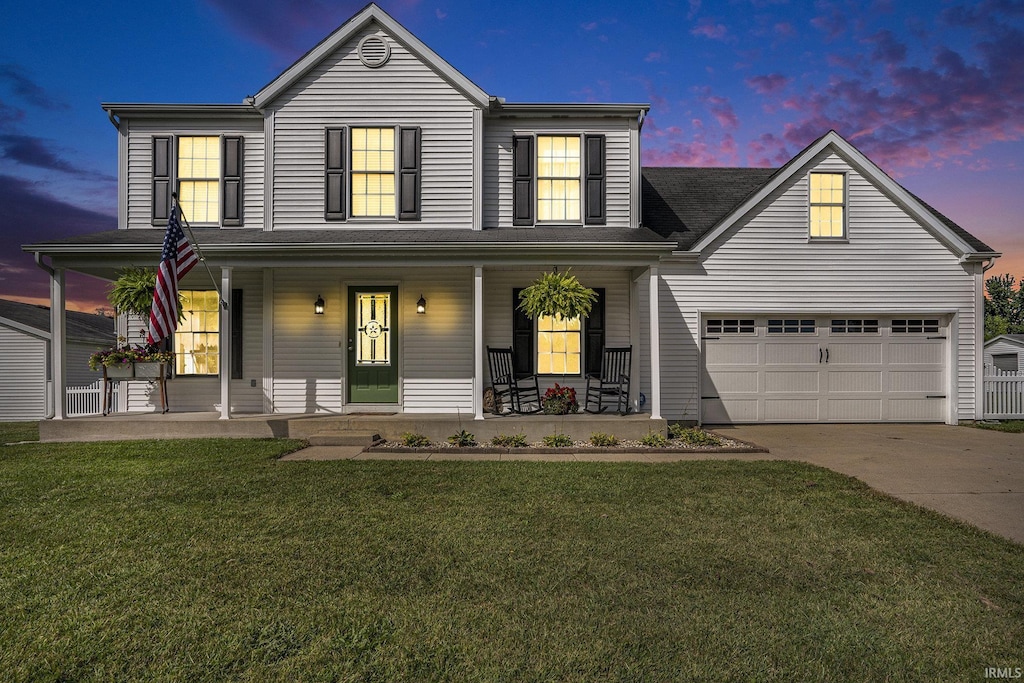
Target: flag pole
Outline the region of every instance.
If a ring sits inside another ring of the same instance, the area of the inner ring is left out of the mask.
[[[226,311],[228,305],[206,260],[192,230],[190,225],[181,208],[178,202],[177,193],[172,192],[173,209],[177,210],[199,261],[203,263],[212,281],[215,291],[217,291],[220,304]]]

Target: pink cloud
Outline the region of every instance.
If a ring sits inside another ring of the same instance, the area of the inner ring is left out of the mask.
[[[751,166],[771,168],[785,164],[791,157],[785,142],[771,133],[765,133],[758,138],[749,142],[747,146],[747,164]]]
[[[792,24],[788,22],[779,22],[773,25],[773,30],[776,36],[787,39],[796,36],[796,30]]]
[[[739,125],[739,121],[732,104],[729,99],[721,96],[711,94],[710,89],[705,88],[700,90],[698,97],[701,102],[706,106],[716,120],[720,127],[726,130],[735,130]]]
[[[690,135],[676,127],[665,129],[658,128],[652,117],[648,117],[643,132],[645,142],[642,157],[642,164],[652,166],[723,166],[736,165],[738,160],[737,143],[731,134],[725,133],[719,140],[709,140],[701,128],[696,126]]]
[[[708,21],[699,24],[690,31],[692,35],[703,37],[714,40],[725,40],[729,31],[724,24],[715,24]]]
[[[661,62],[665,60],[665,53],[662,51],[652,51],[645,57],[644,61],[650,63],[657,62]]]
[[[790,83],[792,79],[776,72],[768,75],[760,75],[751,77],[745,80],[745,83],[756,92],[761,95],[772,95],[776,94],[783,89]]]

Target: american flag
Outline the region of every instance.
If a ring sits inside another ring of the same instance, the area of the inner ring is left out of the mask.
[[[198,263],[198,258],[182,229],[178,216],[178,208],[175,204],[171,210],[165,235],[150,317],[147,341],[151,344],[156,344],[174,334],[178,320],[178,281]]]

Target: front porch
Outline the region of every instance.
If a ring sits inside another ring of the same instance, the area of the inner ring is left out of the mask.
[[[471,414],[363,414],[333,415],[315,414],[234,416],[231,420],[222,420],[219,412],[194,412],[190,413],[134,413],[40,421],[40,442],[204,438],[320,438],[350,434],[375,434],[389,441],[398,441],[403,433],[418,433],[434,441],[442,441],[463,429],[473,434],[479,443],[487,443],[493,436],[523,434],[531,443],[553,433],[565,434],[576,440],[588,440],[595,431],[612,435],[622,440],[637,440],[651,431],[667,434],[667,420],[644,413],[626,415],[581,413],[568,415],[485,415],[484,420],[474,420]]]

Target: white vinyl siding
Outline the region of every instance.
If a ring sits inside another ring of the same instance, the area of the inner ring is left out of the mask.
[[[342,127],[417,126],[421,128],[421,220],[405,223],[401,227],[472,228],[473,186],[473,104],[402,45],[388,37],[392,48],[390,60],[381,68],[369,69],[361,63],[356,52],[358,41],[369,34],[385,35],[374,28],[367,28],[322,61],[273,103],[274,155],[273,205],[274,229],[322,227],[352,228],[362,226],[398,225],[394,218],[351,220],[341,224],[324,221],[324,129]]]
[[[37,420],[45,417],[46,405],[47,358],[47,341],[18,330],[0,327],[0,375],[3,379],[0,383],[0,420],[14,421]]]
[[[128,127],[128,164],[127,179],[121,178],[118,182],[127,183],[128,195],[128,228],[153,228],[152,213],[153,138],[163,136],[227,135],[244,137],[243,184],[243,228],[263,228],[264,158],[264,141],[263,122],[257,119],[244,121],[231,120],[167,121],[133,121],[129,119],[122,124]]]
[[[834,154],[813,163],[815,169],[848,174],[848,243],[807,242],[807,172],[800,173],[760,206],[756,214],[722,236],[699,266],[667,265],[660,268],[663,280],[660,303],[663,414],[670,419],[698,420],[699,404],[698,382],[701,312],[743,314],[786,312],[790,315],[815,314],[852,318],[887,314],[893,317],[952,316],[949,344],[954,344],[955,414],[960,419],[975,419],[975,368],[975,282],[973,267],[960,264],[958,258],[858,172]]]
[[[484,228],[512,227],[513,178],[512,137],[518,135],[562,135],[603,134],[606,138],[606,206],[608,227],[630,227],[631,172],[630,155],[630,121],[626,119],[581,119],[571,118],[556,120],[538,118],[488,119],[484,120],[484,185],[483,192]]]

